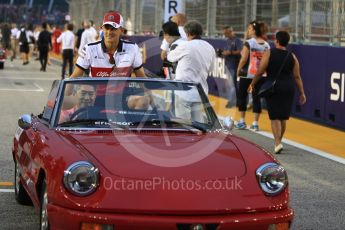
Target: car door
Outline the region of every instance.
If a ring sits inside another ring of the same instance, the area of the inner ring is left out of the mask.
[[[39,171],[39,162],[40,160],[38,155],[43,147],[42,143],[44,143],[44,133],[42,133],[40,127],[46,125],[44,126],[48,126],[51,116],[52,116],[60,83],[58,80],[53,82],[52,87],[50,93],[48,97],[47,103],[41,115],[32,117],[32,124],[30,128],[24,130],[19,127],[17,129],[15,137],[17,138],[18,142],[18,158],[17,156],[18,165],[20,168],[22,177],[26,186],[31,194],[34,195],[36,192],[35,185]]]
[[[29,193],[32,193],[32,189],[34,189],[30,175],[31,165],[32,163],[30,157],[33,148],[36,143],[37,139],[37,133],[34,129],[34,127],[31,127],[25,130],[24,130],[19,127],[18,126],[16,133],[16,137],[18,141],[18,145],[17,158],[16,160],[22,177],[24,181],[23,185],[27,187],[30,190]]]

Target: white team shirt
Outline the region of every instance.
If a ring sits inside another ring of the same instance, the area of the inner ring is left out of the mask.
[[[69,30],[68,30],[64,32],[57,38],[57,41],[58,43],[62,43],[62,50],[67,49],[74,49],[75,37],[74,33]]]
[[[194,39],[179,44],[175,49],[170,51],[167,57],[168,61],[173,62],[178,62],[176,70],[176,75],[175,79],[178,80],[200,83],[205,93],[208,94],[208,88],[207,79],[209,72],[213,71],[214,66],[216,59],[216,54],[215,50],[212,45],[205,41],[200,39]],[[198,95],[193,94],[191,95],[185,95],[185,100],[190,101],[199,101],[200,99]]]
[[[106,48],[103,40],[88,44],[84,48],[81,56],[78,57],[76,64],[80,69],[86,70],[90,68],[90,77],[130,77],[134,69],[135,70],[141,68],[143,64],[141,54],[139,48],[135,43],[127,41],[120,39],[117,51],[112,55],[115,61],[115,65],[110,63],[110,57],[106,50]]]
[[[184,27],[183,26],[179,26],[178,28],[180,35],[182,39],[187,40],[187,36],[184,30]],[[167,51],[169,50],[169,44],[164,38],[160,47],[162,50]]]

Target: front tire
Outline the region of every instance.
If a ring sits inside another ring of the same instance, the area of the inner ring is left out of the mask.
[[[47,207],[48,205],[48,198],[45,178],[42,183],[40,194],[40,230],[48,230],[50,229],[48,215]]]
[[[32,201],[27,192],[23,186],[21,180],[21,175],[17,162],[15,162],[15,174],[14,178],[15,190],[15,198],[18,203],[22,205],[32,205]]]

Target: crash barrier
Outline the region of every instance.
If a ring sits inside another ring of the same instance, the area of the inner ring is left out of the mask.
[[[295,99],[293,107],[292,115],[303,119],[345,130],[345,104],[344,100],[345,88],[345,66],[342,61],[345,60],[345,49],[340,47],[317,46],[309,45],[291,44],[289,48],[298,58],[301,65],[301,73],[307,98],[306,104],[302,106],[298,105],[298,93],[295,94]],[[141,48],[144,60],[144,67],[156,75],[162,75],[161,67],[163,63],[160,58],[160,47],[161,41],[158,37],[140,36],[132,36],[131,40],[137,43]],[[218,57],[215,69],[209,76],[208,81],[210,94],[226,98],[233,98],[235,93],[230,75],[226,69],[223,57]],[[225,39],[205,39],[213,45],[216,50],[225,48],[226,43]]]

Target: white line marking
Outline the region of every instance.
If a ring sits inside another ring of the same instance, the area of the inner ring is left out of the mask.
[[[33,83],[33,85],[38,89],[18,89],[12,88],[14,89],[7,88],[3,88],[1,89],[0,87],[0,91],[11,91],[26,92],[44,92],[44,88],[43,90],[37,83]]]
[[[0,189],[0,192],[7,193],[13,193],[14,191],[14,189]]]
[[[283,138],[282,142],[296,147],[312,153],[328,159],[338,162],[345,165],[345,159],[341,157],[336,156],[330,153],[325,152],[308,146],[301,144],[297,142],[293,141]],[[258,131],[260,132],[255,132],[257,133],[264,136],[274,139],[272,134],[262,131]]]
[[[39,92],[44,92],[44,89],[40,87],[37,83],[33,83],[34,87],[35,86],[40,90],[42,90]]]
[[[38,80],[47,81],[51,81],[58,80],[58,78],[54,79],[50,78],[46,77],[48,78],[32,78],[26,77],[28,78],[24,77],[26,78],[22,77],[1,77],[0,75],[0,79],[13,80]]]
[[[40,88],[41,89],[10,89],[4,88],[6,89],[0,89],[0,91],[11,91],[26,92],[43,92],[44,90]]]
[[[288,144],[306,151],[319,156],[332,160],[345,165],[345,158],[339,157],[332,154],[304,145],[294,141],[288,140],[290,139],[283,138],[282,142]],[[274,140],[273,135],[273,134],[267,132],[261,131],[256,132],[249,129],[248,130],[256,133]],[[220,116],[218,116],[221,121],[222,119],[223,121],[224,117]]]

